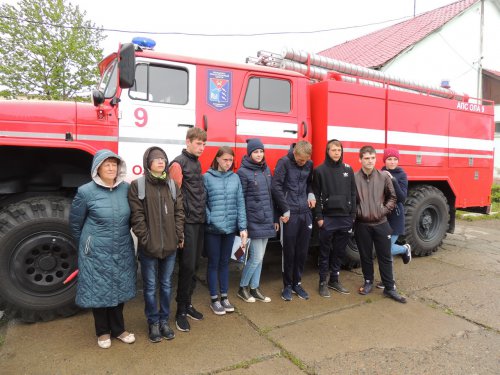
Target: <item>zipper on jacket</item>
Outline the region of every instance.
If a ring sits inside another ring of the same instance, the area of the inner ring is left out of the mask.
[[[162,252],[164,248],[163,241],[162,221],[163,214],[162,211],[162,204],[161,191],[161,187],[158,183],[158,190],[157,188],[158,193],[159,209],[160,216],[159,217],[159,229],[161,244],[161,250]],[[167,210],[166,205],[165,203],[165,210]]]

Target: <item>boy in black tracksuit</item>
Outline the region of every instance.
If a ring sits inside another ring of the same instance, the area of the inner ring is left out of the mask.
[[[349,294],[348,290],[340,283],[339,278],[341,263],[349,239],[356,214],[356,185],[352,168],[343,162],[343,149],[340,141],[333,139],[327,143],[325,161],[314,170],[313,181],[313,190],[318,203],[315,208],[315,219],[318,224],[319,230],[320,251],[319,258],[319,274],[320,278],[319,293],[321,297],[330,297],[329,288],[343,294]]]
[[[289,153],[278,161],[272,181],[272,195],[279,212],[280,218],[283,253],[283,279],[284,287],[282,293],[282,300],[291,301],[293,292],[302,299],[308,299],[310,295],[301,287],[301,279],[307,255],[312,228],[312,217],[311,208],[315,208],[316,200],[312,191],[312,180],[313,164],[311,160],[312,146],[308,141],[300,141],[291,146]]]

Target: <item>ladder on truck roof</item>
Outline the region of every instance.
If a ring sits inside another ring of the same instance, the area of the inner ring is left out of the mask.
[[[387,85],[391,88],[402,91],[417,92],[424,93],[428,95],[468,102],[470,98],[465,94],[459,94],[449,89],[441,87],[433,86],[405,78],[395,76],[387,73],[319,55],[300,50],[285,47],[281,55],[275,53],[264,51],[258,51],[257,58],[253,57],[247,58],[246,62],[298,72],[303,74],[311,79],[320,81],[332,78],[339,80],[371,86],[380,87]]]

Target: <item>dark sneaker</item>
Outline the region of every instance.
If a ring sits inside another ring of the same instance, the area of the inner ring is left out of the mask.
[[[229,298],[225,298],[221,300],[221,304],[226,312],[234,312],[235,308],[234,307],[230,302],[228,299]]]
[[[252,303],[255,302],[255,298],[249,293],[248,287],[240,287],[238,291],[237,296],[246,302]]]
[[[203,314],[195,309],[193,305],[191,305],[191,304],[187,306],[186,311],[186,315],[190,318],[198,321],[203,319]]]
[[[171,340],[175,338],[175,334],[174,332],[169,326],[167,322],[165,322],[160,324],[160,328],[159,329],[162,337],[168,340]]]
[[[292,287],[290,286],[285,286],[283,290],[282,291],[281,298],[286,301],[291,301],[292,299]]]
[[[321,282],[320,281],[319,288],[319,295],[322,297],[328,298],[331,297],[330,293],[328,289],[327,282],[325,281]]]
[[[210,307],[215,314],[218,315],[222,315],[226,314],[226,311],[219,300],[216,300],[210,303]]]
[[[179,331],[185,332],[189,332],[190,330],[190,325],[187,319],[187,315],[185,313],[181,313],[176,316],[176,326]]]
[[[363,286],[359,288],[358,292],[362,295],[366,295],[370,293],[371,292],[373,288],[373,284],[371,281],[365,280],[365,282]]]
[[[292,292],[293,290],[293,293],[297,294],[299,298],[306,300],[310,299],[309,298],[309,296],[307,292],[302,288],[301,284],[297,284],[297,285],[293,287]]]
[[[384,295],[385,296],[394,300],[401,303],[405,303],[407,302],[406,298],[397,293],[396,290],[390,290],[384,289],[383,293]]]
[[[339,281],[330,281],[328,284],[328,288],[332,289],[342,294],[343,294],[347,295],[350,294],[350,291],[343,286]]]
[[[408,244],[406,244],[402,246],[405,247],[406,251],[406,253],[402,254],[403,263],[406,264],[407,264],[412,261],[411,246]]]
[[[149,327],[149,340],[153,343],[157,343],[162,341],[162,336],[160,332],[160,329],[159,322],[155,322],[157,323],[150,324]]]
[[[254,289],[250,289],[250,293],[253,298],[258,301],[262,302],[267,303],[271,302],[271,298],[264,295],[263,294],[258,287]]]

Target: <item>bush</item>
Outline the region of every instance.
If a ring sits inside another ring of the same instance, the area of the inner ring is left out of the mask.
[[[492,186],[492,203],[500,203],[500,185],[497,184]]]

